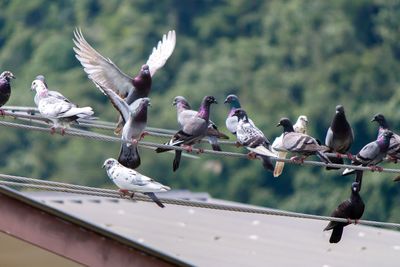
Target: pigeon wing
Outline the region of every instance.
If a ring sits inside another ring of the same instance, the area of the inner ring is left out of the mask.
[[[152,76],[156,73],[156,71],[164,66],[168,58],[170,57],[174,50],[176,42],[176,35],[174,30],[170,31],[166,34],[164,34],[162,40],[159,41],[156,47],[153,48],[153,50],[146,63],[149,67],[151,77]]]

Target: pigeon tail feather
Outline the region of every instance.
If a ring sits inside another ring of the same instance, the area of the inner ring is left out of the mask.
[[[179,168],[182,152],[183,151],[176,150],[175,153],[175,157],[173,163],[173,170],[174,172]]]
[[[339,164],[344,164],[344,160],[342,158],[332,157],[328,157],[328,159],[332,162],[330,163]],[[330,167],[326,167],[327,170],[337,170],[341,168]]]
[[[152,199],[159,207],[163,208],[165,207],[164,205],[157,197],[153,192],[145,192],[147,193],[143,193]]]
[[[263,168],[272,172],[274,171],[274,166],[272,162],[270,157],[268,156],[260,155],[259,157],[261,158],[263,167],[265,167]]]
[[[317,151],[316,154],[324,163],[331,163],[331,162],[327,156],[322,152],[321,151]]]
[[[282,173],[284,168],[285,162],[280,161],[276,161],[274,170],[273,175],[275,177],[279,177]],[[278,154],[279,158],[286,158],[287,152],[283,151],[279,151]]]
[[[343,226],[339,225],[340,226],[336,226],[333,228],[331,236],[329,240],[330,243],[338,243],[341,239],[343,231]]]
[[[127,144],[122,144],[118,160],[119,163],[128,168],[134,169],[140,166],[141,162],[140,156],[138,152],[137,146],[133,145],[128,146]]]

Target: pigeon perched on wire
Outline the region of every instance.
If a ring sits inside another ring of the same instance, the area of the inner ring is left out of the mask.
[[[293,126],[294,131],[298,133],[307,134],[308,118],[304,115],[300,115],[297,120],[295,124]],[[283,132],[279,137],[275,138],[274,142],[272,144],[272,150],[277,154],[279,158],[286,158],[288,152],[286,151],[281,150],[279,151],[274,149],[277,148],[281,148],[282,146],[282,142],[284,134]],[[282,161],[276,161],[275,163],[275,167],[273,172],[273,176],[275,177],[279,177],[283,171],[283,170],[285,163]]]
[[[12,72],[8,71],[5,71],[0,74],[0,107],[1,107],[5,104],[6,104],[10,97],[11,93],[11,79],[15,79],[15,77]],[[4,115],[4,112],[1,108],[0,111],[0,115]]]
[[[244,146],[251,151],[248,155],[250,159],[259,158],[262,160],[263,165],[266,170],[270,170],[271,172],[274,170],[274,166],[271,161],[271,157],[277,157],[275,153],[270,150],[270,142],[260,130],[249,121],[247,114],[243,109],[239,108],[234,111],[233,116],[236,116],[239,120],[236,131],[237,141],[240,145]]]
[[[170,187],[163,185],[144,175],[143,175],[136,171],[125,167],[116,160],[112,158],[110,158],[104,161],[103,168],[107,169],[106,170],[107,174],[112,181],[118,186],[120,191],[122,195],[129,195],[133,197],[136,191],[144,194],[150,197],[159,207],[163,208],[165,207],[161,201],[157,197],[154,193],[157,192],[162,192],[169,191]]]
[[[361,165],[363,166],[367,166],[373,171],[383,171],[382,167],[376,165],[379,163],[386,157],[389,148],[390,142],[393,132],[388,130],[384,130],[381,135],[378,135],[377,140],[369,143],[362,148],[352,160],[351,164],[357,166]],[[350,169],[346,168],[343,173],[343,176],[354,173],[354,169]]]
[[[134,169],[138,167],[141,162],[137,144],[147,133],[144,131],[147,124],[147,111],[150,104],[150,99],[146,97],[137,99],[128,106],[127,102],[110,89],[102,87],[101,85],[96,83],[97,87],[107,96],[113,105],[119,112],[124,122],[121,138],[125,141],[131,141],[128,143],[122,142],[118,160],[123,166]]]
[[[352,158],[352,155],[348,152],[353,142],[354,138],[353,130],[352,129],[346,118],[345,111],[342,105],[336,106],[336,111],[335,115],[327,132],[325,140],[325,145],[329,148],[329,152],[336,152],[338,156],[334,157],[329,157],[331,162],[337,164],[344,164],[343,160],[340,156],[340,154],[347,154],[350,159]],[[339,169],[337,168],[327,167],[327,169]]]
[[[236,131],[238,122],[239,121],[238,117],[233,115],[236,109],[241,108],[241,105],[239,99],[236,95],[232,94],[231,94],[227,96],[224,102],[224,103],[228,103],[230,107],[230,109],[227,116],[226,122],[226,126],[229,131],[234,135],[236,135]],[[254,126],[254,125],[253,121],[249,118],[249,122]]]
[[[74,34],[74,40],[75,47],[73,48],[76,54],[76,58],[79,60],[88,76],[92,81],[114,91],[130,105],[139,98],[147,97],[151,89],[153,75],[157,72],[157,70],[163,67],[174,50],[176,42],[176,35],[174,30],[170,31],[166,34],[164,34],[162,39],[153,50],[145,64],[144,64],[136,77],[130,77],[121,71],[110,59],[103,56],[92,47],[85,39],[80,29],[75,29]],[[120,117],[115,133],[119,134],[123,126],[123,122]]]
[[[192,117],[197,115],[197,111],[193,110],[191,110],[191,106],[185,98],[181,96],[178,96],[174,98],[173,105],[176,106],[177,112],[177,120],[181,128],[183,126],[187,120],[188,120]],[[219,131],[215,123],[210,120],[209,123],[207,133],[207,137],[214,151],[222,151],[218,143],[218,139],[229,139],[229,137]]]
[[[318,156],[322,161],[326,163],[330,163],[330,161],[323,152],[327,149],[326,148],[318,144],[317,140],[309,135],[295,132],[293,126],[291,122],[288,118],[282,118],[276,126],[282,126],[284,135],[282,141],[282,147],[279,149],[283,149],[293,153],[299,154],[299,156],[295,156],[290,159],[297,163],[302,163],[306,157],[314,154]]]
[[[348,222],[342,222],[330,221],[328,225],[325,227],[324,231],[333,230],[331,236],[329,240],[330,243],[338,243],[341,239],[344,227],[351,224],[351,220],[355,220],[355,224],[361,218],[364,212],[365,206],[361,197],[359,194],[360,188],[360,184],[356,182],[353,182],[351,188],[352,192],[350,198],[343,202],[332,212],[331,217],[343,218],[348,219]]]
[[[388,159],[396,163],[399,158],[400,160],[400,136],[397,134],[393,132],[393,134],[390,140],[389,148],[387,152]],[[379,124],[378,136],[382,136],[385,131],[386,130],[390,130],[389,124],[383,114],[376,114],[371,121],[375,121]]]
[[[79,123],[78,119],[91,119],[94,113],[91,107],[78,107],[60,94],[59,92],[57,96],[50,94],[47,85],[47,84],[40,79],[36,79],[32,82],[31,89],[36,92],[35,99],[39,111],[43,117],[52,121],[53,125],[51,128],[51,133],[54,134],[57,128],[61,128],[61,134],[65,134],[65,129],[68,128],[71,122],[75,122]]]
[[[184,121],[184,124],[182,125],[182,129],[178,131],[166,145],[175,146],[182,146],[186,151],[190,152],[192,149],[192,145],[198,142],[206,136],[208,128],[209,123],[210,107],[213,103],[217,104],[216,99],[212,96],[205,96],[202,101],[199,110],[196,115]],[[179,168],[182,151],[178,150],[175,150],[175,157],[173,163],[173,171],[175,171]],[[157,147],[156,152],[159,153],[166,152],[172,149],[158,148]]]
[[[71,103],[71,101],[67,98],[57,91],[51,90],[49,90],[45,77],[43,75],[40,75],[36,76],[35,80],[39,80],[42,81],[45,86],[48,90],[47,89],[47,94],[52,97],[54,97],[67,102]],[[34,97],[34,101],[37,106],[38,106],[40,96],[37,93]]]

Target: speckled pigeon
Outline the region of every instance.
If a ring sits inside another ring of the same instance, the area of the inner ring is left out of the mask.
[[[303,162],[305,158],[311,155],[316,154],[322,161],[326,163],[330,163],[330,161],[323,152],[327,149],[324,147],[319,145],[316,139],[308,135],[300,133],[296,133],[293,128],[291,121],[287,118],[282,118],[277,126],[282,126],[284,135],[282,141],[282,148],[290,152],[300,154],[300,157],[292,157],[291,159],[296,162]]]
[[[197,112],[198,111],[192,110],[191,109],[190,105],[188,102],[185,98],[181,96],[178,96],[174,98],[173,105],[176,106],[177,112],[177,120],[181,128],[184,124],[185,126],[185,121],[189,120],[191,117],[196,116]],[[209,123],[207,133],[207,137],[214,151],[222,151],[218,143],[218,138],[223,139],[229,139],[229,137],[219,131],[215,123],[210,120]]]
[[[352,129],[346,118],[345,111],[342,105],[338,105],[336,108],[336,113],[327,132],[325,140],[325,145],[329,148],[329,152],[335,152],[339,154],[346,154],[350,148],[353,142],[354,138],[353,130]],[[329,157],[332,163],[339,164],[345,163],[341,157]],[[338,168],[327,167],[327,169],[336,169]],[[349,155],[351,159],[351,155],[349,154]]]
[[[250,123],[246,112],[243,109],[239,108],[234,111],[233,116],[236,116],[239,120],[236,131],[237,141],[239,144],[244,146],[251,151],[249,154],[249,158],[261,158],[264,168],[272,172],[274,170],[274,166],[271,161],[271,157],[277,157],[275,153],[270,150],[270,142],[261,131],[257,127]]]
[[[132,104],[128,105],[126,101],[117,95],[115,92],[96,83],[97,87],[105,94],[107,95],[113,105],[119,112],[125,123],[122,130],[122,140],[131,141],[131,143],[122,143],[118,161],[126,167],[134,169],[138,167],[141,163],[140,156],[138,151],[137,142],[142,139],[147,132],[144,131],[147,124],[147,114],[148,106],[150,106],[150,98],[140,98],[134,101]]]
[[[141,68],[140,72],[136,77],[132,78],[121,71],[110,59],[103,56],[92,47],[85,39],[80,29],[74,31],[74,38],[76,58],[79,60],[88,76],[92,81],[97,83],[104,87],[112,90],[127,101],[129,105],[139,98],[147,97],[150,91],[152,82],[152,78],[158,69],[162,68],[174,50],[176,42],[176,36],[173,30],[164,35],[161,41],[159,41],[157,47],[154,47],[152,52],[147,61]],[[121,117],[115,132],[119,134],[123,126],[123,122]]]
[[[236,131],[238,122],[238,117],[233,115],[236,109],[241,108],[241,106],[239,100],[237,96],[233,94],[231,94],[227,96],[224,102],[224,103],[228,103],[230,107],[230,109],[227,116],[226,122],[226,126],[229,131],[234,135],[236,135]],[[249,122],[254,126],[254,125],[253,121],[249,118]]]
[[[380,135],[378,135],[377,140],[369,143],[362,148],[354,158],[353,156],[352,165],[359,165],[366,166],[370,167],[372,171],[382,171],[382,168],[376,165],[382,161],[386,157],[389,147],[391,138],[393,134],[390,130],[386,130]],[[345,169],[342,175],[346,175],[354,173],[354,169]]]
[[[352,190],[350,198],[341,203],[336,209],[332,212],[331,217],[344,218],[349,220],[348,223],[331,221],[325,228],[324,231],[333,230],[331,236],[329,240],[330,243],[338,243],[341,239],[344,227],[350,224],[350,220],[358,220],[363,216],[365,206],[362,199],[359,194],[360,188],[360,184],[353,181],[351,189]]]
[[[175,146],[184,146],[187,151],[191,151],[191,145],[192,145],[198,142],[207,135],[207,133],[209,122],[210,107],[212,103],[217,103],[216,99],[212,96],[205,96],[202,101],[200,108],[196,115],[185,121],[182,129],[175,134],[170,141],[166,143],[166,145]],[[175,150],[175,157],[173,163],[173,171],[176,171],[179,167],[182,151]],[[159,153],[171,150],[171,149],[156,148],[156,152]]]
[[[389,148],[387,152],[388,158],[396,163],[399,158],[400,160],[400,136],[397,134],[393,132],[393,134],[390,140],[390,143]],[[376,114],[371,121],[376,121],[379,125],[378,136],[381,136],[384,132],[386,130],[390,130],[389,124],[385,118],[382,114]]]
[[[106,170],[107,174],[112,181],[119,187],[119,191],[124,195],[130,194],[131,197],[133,197],[135,192],[139,192],[144,194],[150,197],[159,207],[164,208],[165,206],[161,202],[156,196],[153,192],[162,192],[169,191],[170,187],[161,184],[155,181],[149,177],[145,176],[134,170],[127,168],[119,163],[118,161],[112,158],[110,158],[104,161],[103,168],[107,169]]]
[[[308,118],[304,115],[300,115],[297,120],[295,124],[293,126],[295,132],[300,133],[307,134]],[[286,158],[287,155],[287,151],[279,151],[274,149],[282,147],[282,142],[284,134],[283,132],[279,137],[275,138],[274,142],[272,144],[272,151],[273,151],[277,154],[279,158]],[[276,177],[280,176],[283,171],[283,170],[285,163],[281,161],[276,161],[275,164],[274,173],[273,171],[273,176]]]
[[[15,79],[15,77],[12,72],[8,71],[5,71],[0,74],[0,107],[7,103],[8,99],[9,100],[11,93],[11,82],[10,84],[11,79]],[[4,115],[4,112],[1,108],[0,110],[0,114]]]
[[[94,114],[91,107],[78,107],[74,104],[69,101],[59,93],[58,94],[62,96],[56,96],[50,95],[47,86],[41,79],[37,79],[32,82],[31,89],[36,92],[35,98],[37,102],[38,109],[42,116],[52,121],[53,125],[51,128],[51,133],[55,132],[56,128],[61,128],[61,134],[65,134],[65,130],[69,125],[72,121],[78,122],[77,120],[81,118],[85,119],[90,118]]]

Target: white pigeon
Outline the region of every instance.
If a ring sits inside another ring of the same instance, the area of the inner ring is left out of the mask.
[[[71,122],[76,121],[81,118],[90,118],[94,113],[91,107],[78,107],[60,94],[59,92],[57,96],[49,93],[49,91],[45,83],[41,79],[37,79],[32,82],[31,89],[36,92],[35,99],[38,109],[42,116],[52,121],[53,125],[51,128],[53,134],[57,128],[61,128],[61,134],[65,134],[65,130]]]
[[[121,193],[126,194],[131,193],[132,198],[135,192],[139,192],[145,194],[151,198],[157,205],[163,208],[164,206],[156,196],[153,192],[162,192],[169,191],[170,187],[163,185],[144,175],[143,175],[136,171],[125,167],[121,164],[115,159],[110,158],[104,161],[103,168],[107,169],[106,170],[107,174],[112,181],[119,187]]]
[[[293,127],[295,131],[295,132],[300,133],[307,134],[307,130],[308,122],[307,116],[303,115],[300,115],[297,120]],[[282,148],[282,144],[283,132],[279,137],[275,138],[275,139],[272,145],[272,149],[278,154],[279,158],[286,158],[287,154],[287,152],[286,151],[282,151],[276,150],[274,149],[278,149]],[[276,161],[274,170],[273,174],[275,178],[276,177],[280,176],[283,171],[283,170],[285,163],[280,161]]]

